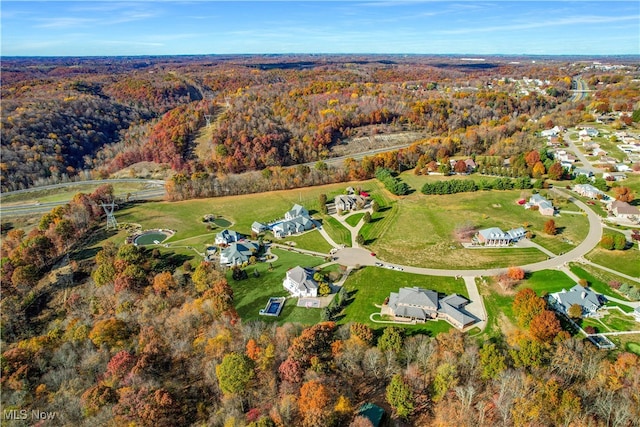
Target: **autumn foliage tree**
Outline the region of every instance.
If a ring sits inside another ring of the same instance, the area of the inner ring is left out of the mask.
[[[524,328],[528,328],[533,318],[546,309],[546,304],[544,300],[536,295],[536,294],[531,288],[524,288],[517,293],[514,298],[513,307],[514,315],[515,313],[519,325]]]
[[[552,235],[556,235],[557,233],[557,229],[555,221],[552,219],[547,220],[544,225],[544,230],[546,234]]]
[[[620,201],[628,203],[633,201],[635,199],[635,195],[633,191],[629,188],[624,186],[620,186],[618,187],[614,187],[613,189],[615,198]]]
[[[226,395],[230,395],[241,394],[247,391],[247,387],[255,376],[254,365],[253,361],[243,354],[237,353],[230,353],[225,356],[220,364],[216,368],[216,374],[220,388]]]
[[[535,315],[532,319],[529,326],[529,331],[534,338],[542,342],[549,343],[555,338],[562,329],[559,321],[555,313],[550,310],[543,310],[543,311]]]
[[[401,374],[395,374],[386,389],[386,399],[399,417],[406,418],[414,411],[414,397],[410,386]]]

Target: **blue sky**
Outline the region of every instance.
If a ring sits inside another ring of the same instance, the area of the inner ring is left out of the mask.
[[[543,55],[578,54],[583,55],[640,54],[640,1],[419,1],[391,1],[379,0],[357,1],[149,1],[135,2],[113,1],[1,1],[1,56],[161,55],[182,54],[288,53],[397,53],[420,54],[520,54]]]

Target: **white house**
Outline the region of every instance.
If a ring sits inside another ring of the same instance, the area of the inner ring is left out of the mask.
[[[622,163],[616,163],[615,166],[617,171],[620,172],[629,172],[633,170],[629,167],[629,165]]]
[[[553,216],[555,213],[555,209],[550,201],[545,198],[539,194],[534,194],[525,205],[525,209],[529,209],[533,206],[537,206],[539,211],[541,215],[549,216]]]
[[[303,232],[312,229],[315,225],[308,212],[305,208],[297,204],[296,203],[291,210],[285,213],[285,220],[275,223],[271,228],[275,237],[282,238],[286,236]]]
[[[639,306],[634,309],[633,313],[632,313],[636,320],[636,321],[640,322],[640,306]]]
[[[486,246],[507,246],[515,243],[525,237],[526,233],[523,227],[521,227],[504,232],[499,227],[494,227],[481,230],[476,234],[476,239],[482,244]]]
[[[269,228],[264,224],[256,221],[252,224],[251,228],[254,233],[259,234],[265,231]]]
[[[609,209],[616,217],[621,218],[625,218],[631,220],[635,220],[640,218],[640,210],[626,202],[615,200],[609,205]]]
[[[559,310],[567,314],[571,306],[576,305],[580,305],[582,308],[582,314],[586,317],[593,316],[602,305],[599,295],[589,289],[577,284],[568,291],[564,289],[561,291],[549,295],[551,300]]]
[[[297,266],[287,271],[283,284],[284,288],[293,296],[298,297],[316,297],[318,292],[318,283],[313,278],[314,273],[312,269],[309,269]]]
[[[593,199],[596,199],[600,198],[604,200],[608,198],[606,194],[592,185],[590,184],[576,184],[573,188],[574,191],[580,195]]]
[[[579,131],[579,136],[584,137],[597,137],[599,134],[598,130],[592,127],[586,127]]]
[[[242,239],[242,235],[232,230],[226,229],[216,234],[215,240],[215,244],[223,245],[227,245],[231,243],[236,242]]]
[[[539,133],[543,137],[547,137],[547,138],[556,136],[560,134],[562,130],[563,129],[556,125],[553,128],[544,130]]]

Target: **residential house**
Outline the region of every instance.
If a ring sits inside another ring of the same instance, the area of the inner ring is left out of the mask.
[[[608,152],[599,147],[593,149],[593,156],[607,156],[608,154]]]
[[[621,181],[627,179],[627,175],[623,172],[604,172],[602,177],[606,180]]]
[[[521,227],[504,232],[499,227],[494,227],[481,230],[475,235],[478,242],[487,246],[507,246],[515,243],[525,237],[526,233],[523,227]]]
[[[308,211],[303,207],[301,205],[295,204],[291,210],[285,213],[285,219],[272,225],[271,229],[275,237],[282,238],[286,236],[303,232],[312,229],[314,226],[314,222],[310,217]]]
[[[313,278],[314,270],[297,266],[287,271],[283,284],[284,288],[293,296],[298,297],[317,297],[318,291],[318,283]]]
[[[562,164],[562,162],[571,163],[571,164],[576,162],[577,160],[576,156],[563,150],[561,150],[556,153],[556,159],[560,161]]]
[[[294,204],[294,205],[291,210],[285,213],[285,220],[291,220],[298,217],[303,216],[309,217],[309,213],[306,208],[298,204]]]
[[[610,212],[614,214],[618,218],[625,218],[631,220],[635,220],[640,219],[640,210],[626,202],[615,200],[609,206]]]
[[[593,199],[605,199],[609,197],[606,194],[592,185],[590,184],[577,184],[572,188],[575,192],[582,196]]]
[[[578,133],[580,137],[596,137],[599,135],[599,131],[596,129],[592,127],[586,127],[581,130]]]
[[[471,158],[469,158],[465,160],[465,164],[467,165],[467,172],[470,173],[476,170],[477,166],[477,165],[473,159]]]
[[[524,205],[525,209],[529,209],[533,206],[537,206],[540,214],[547,216],[553,216],[555,213],[555,209],[550,201],[545,198],[539,194],[535,194],[530,197],[529,202]]]
[[[264,224],[257,221],[252,224],[251,228],[254,233],[259,234],[267,230],[269,230],[268,229],[267,225]]]
[[[348,195],[340,195],[336,196],[334,201],[337,211],[349,211],[364,208],[367,200],[365,197],[359,194],[350,194]]]
[[[215,244],[222,245],[227,245],[234,242],[241,240],[243,236],[235,231],[226,229],[216,234],[215,240]]]
[[[554,126],[553,128],[544,130],[539,133],[543,137],[549,138],[550,137],[554,137],[560,134],[562,130],[562,128],[558,126]]]
[[[583,316],[588,317],[593,316],[602,305],[599,295],[589,289],[577,284],[568,291],[564,289],[562,291],[550,294],[550,302],[560,311],[566,314],[568,314],[570,307],[577,304],[581,306]]]
[[[620,172],[631,172],[632,170],[630,166],[626,164],[622,163],[616,163],[615,166],[617,171]]]
[[[237,265],[241,265],[249,261],[250,257],[253,256],[258,252],[259,246],[255,243],[247,241],[241,242],[234,242],[220,252],[220,264],[230,266]]]
[[[445,320],[460,329],[476,322],[477,319],[470,315],[463,307],[470,302],[465,298],[454,293],[441,299],[436,291],[424,289],[419,287],[405,287],[399,289],[399,293],[391,292],[389,298],[388,303],[382,307],[381,313],[384,314],[414,320],[423,321],[440,318]]]
[[[594,175],[592,171],[584,168],[576,167],[573,171],[574,176],[578,176],[583,175],[589,178],[590,178]]]

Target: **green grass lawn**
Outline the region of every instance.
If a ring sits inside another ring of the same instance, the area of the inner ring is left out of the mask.
[[[365,323],[376,329],[382,328],[388,325],[372,322],[369,317],[373,313],[379,313],[380,309],[376,305],[381,305],[391,292],[398,292],[399,288],[417,286],[427,289],[432,289],[444,294],[457,293],[468,297],[463,280],[446,277],[424,276],[374,267],[366,267],[352,273],[345,283],[345,288],[349,293],[350,299],[340,323],[357,322]],[[448,323],[441,321],[434,322],[429,321],[424,324],[413,326],[409,329],[423,331],[433,334],[448,330],[452,327]]]
[[[632,316],[621,313],[617,310],[609,310],[609,314],[605,315],[602,321],[604,323],[611,329],[615,331],[640,331],[640,323],[636,322]]]
[[[296,266],[314,267],[325,262],[322,258],[310,256],[278,249],[272,249],[273,253],[278,256],[278,260],[273,262],[273,270],[269,271],[269,263],[259,263],[254,266],[249,266],[245,269],[250,277],[246,280],[238,281],[232,280],[231,271],[227,273],[227,278],[234,292],[234,304],[242,320],[261,320],[267,322],[276,322],[280,323],[291,322],[298,322],[306,324],[312,324],[320,321],[320,309],[296,308],[297,298],[288,298],[282,312],[279,317],[263,316],[259,315],[259,310],[264,308],[269,297],[288,296],[288,292],[283,288],[282,283],[287,270]],[[256,268],[260,274],[259,278],[254,277],[253,273]]]
[[[533,272],[517,286],[516,290],[519,290],[523,288],[531,288],[539,295],[545,292],[550,293],[561,291],[563,289],[569,289],[575,285],[575,282],[562,271],[554,270],[543,270],[541,271]]]
[[[371,245],[379,238],[386,228],[390,226],[396,220],[398,211],[396,200],[392,199],[393,196],[385,190],[383,190],[382,184],[376,181],[378,185],[378,189],[375,193],[371,194],[372,199],[378,204],[380,210],[372,213],[370,222],[363,225],[359,232],[364,236],[366,246],[367,245]]]
[[[633,277],[640,277],[640,252],[636,247],[622,251],[616,250],[608,250],[597,247],[586,255],[586,258],[595,263],[620,272]],[[610,230],[609,229],[606,233],[616,233]]]
[[[612,290],[608,284],[609,281],[614,280],[620,281],[622,283],[626,282],[626,279],[618,277],[592,266],[585,264],[586,265],[571,263],[570,266],[570,270],[575,274],[582,279],[586,279],[592,289],[597,292],[602,294],[607,295],[623,300],[628,301],[628,299],[623,295]]]
[[[289,236],[284,240],[288,241],[292,241],[296,243],[296,247],[314,251],[324,253],[328,253],[332,248],[332,247],[317,230],[314,230],[300,235],[294,236]]]
[[[546,255],[535,249],[530,250],[518,249],[463,249],[453,236],[456,227],[469,222],[478,229],[496,226],[506,230],[528,224],[528,229],[535,233],[537,243],[558,252],[566,252],[582,241],[588,232],[588,219],[581,215],[566,215],[555,220],[560,233],[556,236],[547,236],[543,234],[544,223],[550,218],[541,216],[538,212],[526,210],[516,204],[517,200],[526,195],[527,191],[513,190],[467,193],[462,193],[453,195],[427,196],[417,193],[394,201],[392,209],[396,211],[391,220],[385,221],[385,225],[370,248],[387,261],[419,266],[462,268],[503,267],[511,265],[525,264],[546,259]],[[574,244],[564,243],[564,239],[571,240]],[[370,237],[363,231],[365,238]]]
[[[351,235],[350,231],[345,228],[339,221],[332,217],[328,215],[323,215],[322,220],[322,225],[325,230],[334,241],[338,244],[343,244],[349,247],[351,246]]]
[[[364,215],[364,213],[356,213],[345,218],[345,222],[346,222],[353,227],[355,227],[360,221]]]

